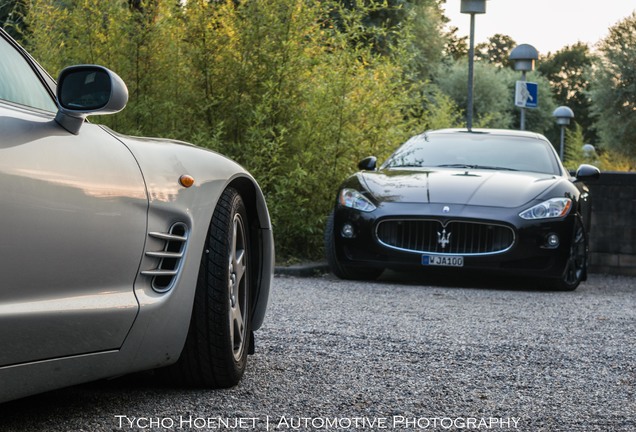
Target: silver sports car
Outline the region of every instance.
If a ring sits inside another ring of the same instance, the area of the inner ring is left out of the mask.
[[[242,167],[221,155],[181,142],[124,136],[85,120],[88,115],[114,113],[124,108],[128,95],[125,84],[114,72],[100,66],[80,65],[63,70],[57,83],[0,28],[0,221],[5,228],[0,248],[0,402],[56,388],[142,370],[156,369],[168,379],[190,386],[225,387],[236,385],[245,371],[247,355],[254,350],[254,331],[261,327],[265,315],[273,272],[274,251],[272,231],[266,203],[257,182]]]

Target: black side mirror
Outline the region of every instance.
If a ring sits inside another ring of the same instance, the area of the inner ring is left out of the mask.
[[[596,167],[591,165],[585,164],[581,164],[578,168],[575,175],[576,179],[581,181],[592,180],[597,180],[600,176],[600,170]]]
[[[358,168],[359,170],[368,171],[374,171],[376,168],[377,163],[377,159],[375,156],[371,156],[361,160],[358,164]]]
[[[128,100],[128,91],[126,85],[118,75],[106,68],[94,65],[79,65],[66,68],[60,73],[58,81],[57,92],[58,112],[55,119],[60,125],[73,134],[78,134],[82,124],[87,116],[95,114],[111,114],[121,111],[125,106]]]

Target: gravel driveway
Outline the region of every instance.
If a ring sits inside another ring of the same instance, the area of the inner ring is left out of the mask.
[[[257,354],[251,357],[246,376],[237,388],[220,391],[198,391],[167,388],[156,383],[153,374],[143,374],[66,389],[0,406],[0,431],[18,431],[243,430],[417,430],[636,431],[636,278],[594,275],[574,292],[539,291],[513,280],[465,280],[390,273],[375,283],[344,282],[329,276],[313,278],[277,277],[266,325],[257,335]]]

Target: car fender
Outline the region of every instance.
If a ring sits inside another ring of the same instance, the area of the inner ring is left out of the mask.
[[[138,162],[148,191],[148,232],[167,232],[175,223],[181,223],[188,227],[188,240],[180,270],[170,289],[162,294],[153,289],[151,279],[142,273],[156,266],[156,259],[146,255],[141,259],[140,270],[135,285],[135,291],[141,310],[121,351],[135,350],[134,365],[140,369],[162,366],[177,360],[185,342],[190,321],[200,263],[212,215],[221,194],[229,186],[235,187],[244,197],[257,247],[258,265],[254,276],[261,282],[255,289],[252,316],[253,329],[257,330],[263,322],[273,275],[274,259],[274,247],[271,223],[262,191],[250,174],[237,163],[217,153],[187,143],[171,140],[128,137],[109,131],[129,149]],[[183,186],[179,180],[184,174],[194,179],[194,184],[190,187]],[[156,240],[149,236],[147,240],[146,254],[154,249]]]

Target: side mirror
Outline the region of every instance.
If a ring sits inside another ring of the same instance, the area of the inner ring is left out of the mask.
[[[376,168],[377,163],[377,159],[375,156],[371,156],[361,160],[358,164],[358,168],[359,170],[368,171],[374,171]]]
[[[575,175],[576,179],[581,181],[590,180],[594,180],[598,179],[600,175],[600,170],[596,167],[591,165],[585,164],[581,164],[578,168]]]
[[[101,114],[112,114],[120,111],[125,107],[128,100],[128,90],[122,79],[116,74],[105,67],[94,65],[78,65],[66,68],[61,72],[58,80],[57,95],[58,111],[54,120],[68,131],[74,134],[78,134],[82,124],[88,115]]]

